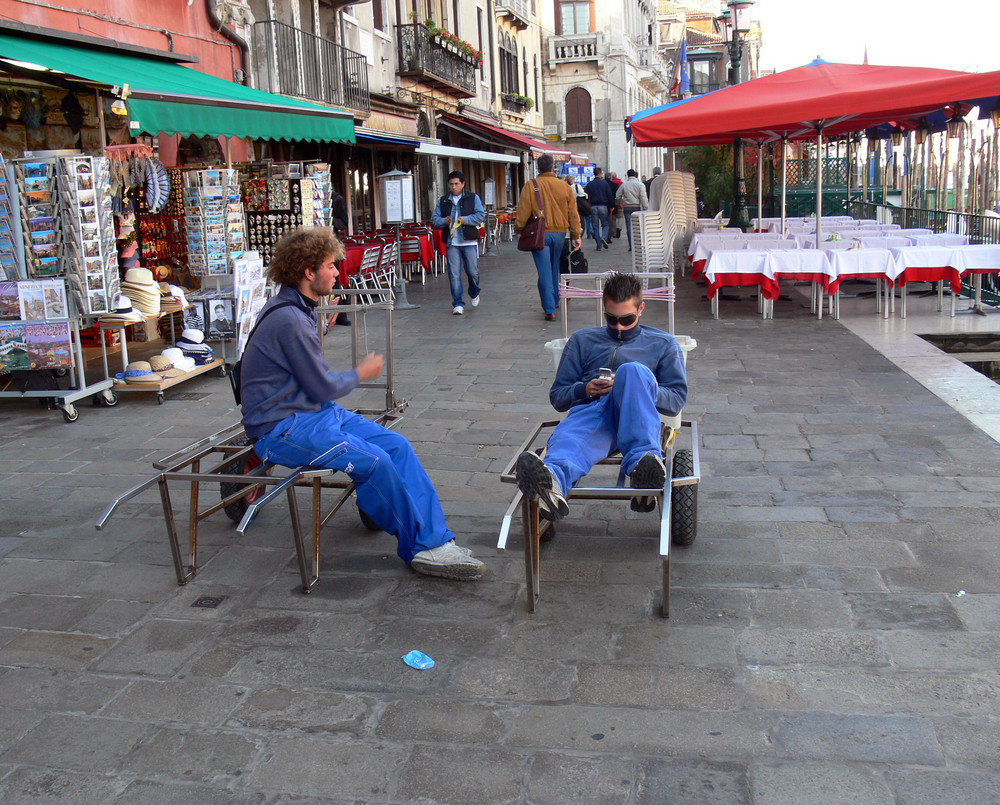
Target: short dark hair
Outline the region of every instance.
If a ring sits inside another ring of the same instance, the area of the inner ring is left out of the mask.
[[[642,284],[636,275],[629,273],[615,273],[605,282],[603,290],[603,301],[619,303],[634,300],[637,306],[642,302]]]
[[[314,228],[300,228],[287,232],[277,241],[272,252],[272,259],[268,269],[269,278],[275,283],[296,288],[303,278],[307,268],[316,270],[331,256],[340,261],[345,257],[344,246],[329,227],[316,227]]]
[[[599,167],[595,167],[593,172],[595,177],[596,176],[601,176],[602,174],[602,169]]]
[[[226,308],[224,303],[220,302],[219,302],[215,304],[214,309],[215,310],[217,311],[221,309],[221,310],[225,311]]]
[[[554,167],[554,159],[552,155],[545,153],[540,156],[537,163],[538,173],[544,173],[551,172]]]
[[[463,184],[467,181],[463,172],[458,170],[454,170],[448,174],[448,181],[455,179],[459,179]]]
[[[638,176],[637,172],[633,169],[628,169],[627,172],[627,176],[630,177],[636,177]]]

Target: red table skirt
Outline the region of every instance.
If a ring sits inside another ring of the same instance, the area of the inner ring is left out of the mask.
[[[777,282],[762,274],[748,273],[721,273],[715,275],[714,280],[708,283],[708,298],[713,300],[719,288],[729,286],[743,287],[760,285],[762,296],[769,300],[777,300],[780,294],[780,288]]]
[[[954,293],[957,294],[961,292],[961,280],[959,272],[950,266],[943,267],[908,267],[896,278],[895,283],[900,288],[908,282],[927,282],[948,281]]]

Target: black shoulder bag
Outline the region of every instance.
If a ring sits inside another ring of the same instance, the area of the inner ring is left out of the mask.
[[[231,384],[235,401],[238,406],[241,405],[241,372],[242,356],[232,367],[229,374]],[[246,344],[244,348],[244,355],[255,332],[265,318],[274,311],[280,308],[295,305],[295,303],[290,301],[284,301],[273,306],[262,313],[248,336]]]

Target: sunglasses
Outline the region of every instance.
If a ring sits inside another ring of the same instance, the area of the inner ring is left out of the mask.
[[[632,313],[621,316],[618,316],[605,312],[604,315],[608,325],[613,327],[619,325],[619,324],[626,327],[633,325],[638,319],[638,313]]]

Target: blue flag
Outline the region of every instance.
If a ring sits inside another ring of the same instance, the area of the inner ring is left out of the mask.
[[[689,93],[690,89],[689,67],[687,55],[686,37],[682,42],[679,59],[680,79],[680,88],[681,94]]]

